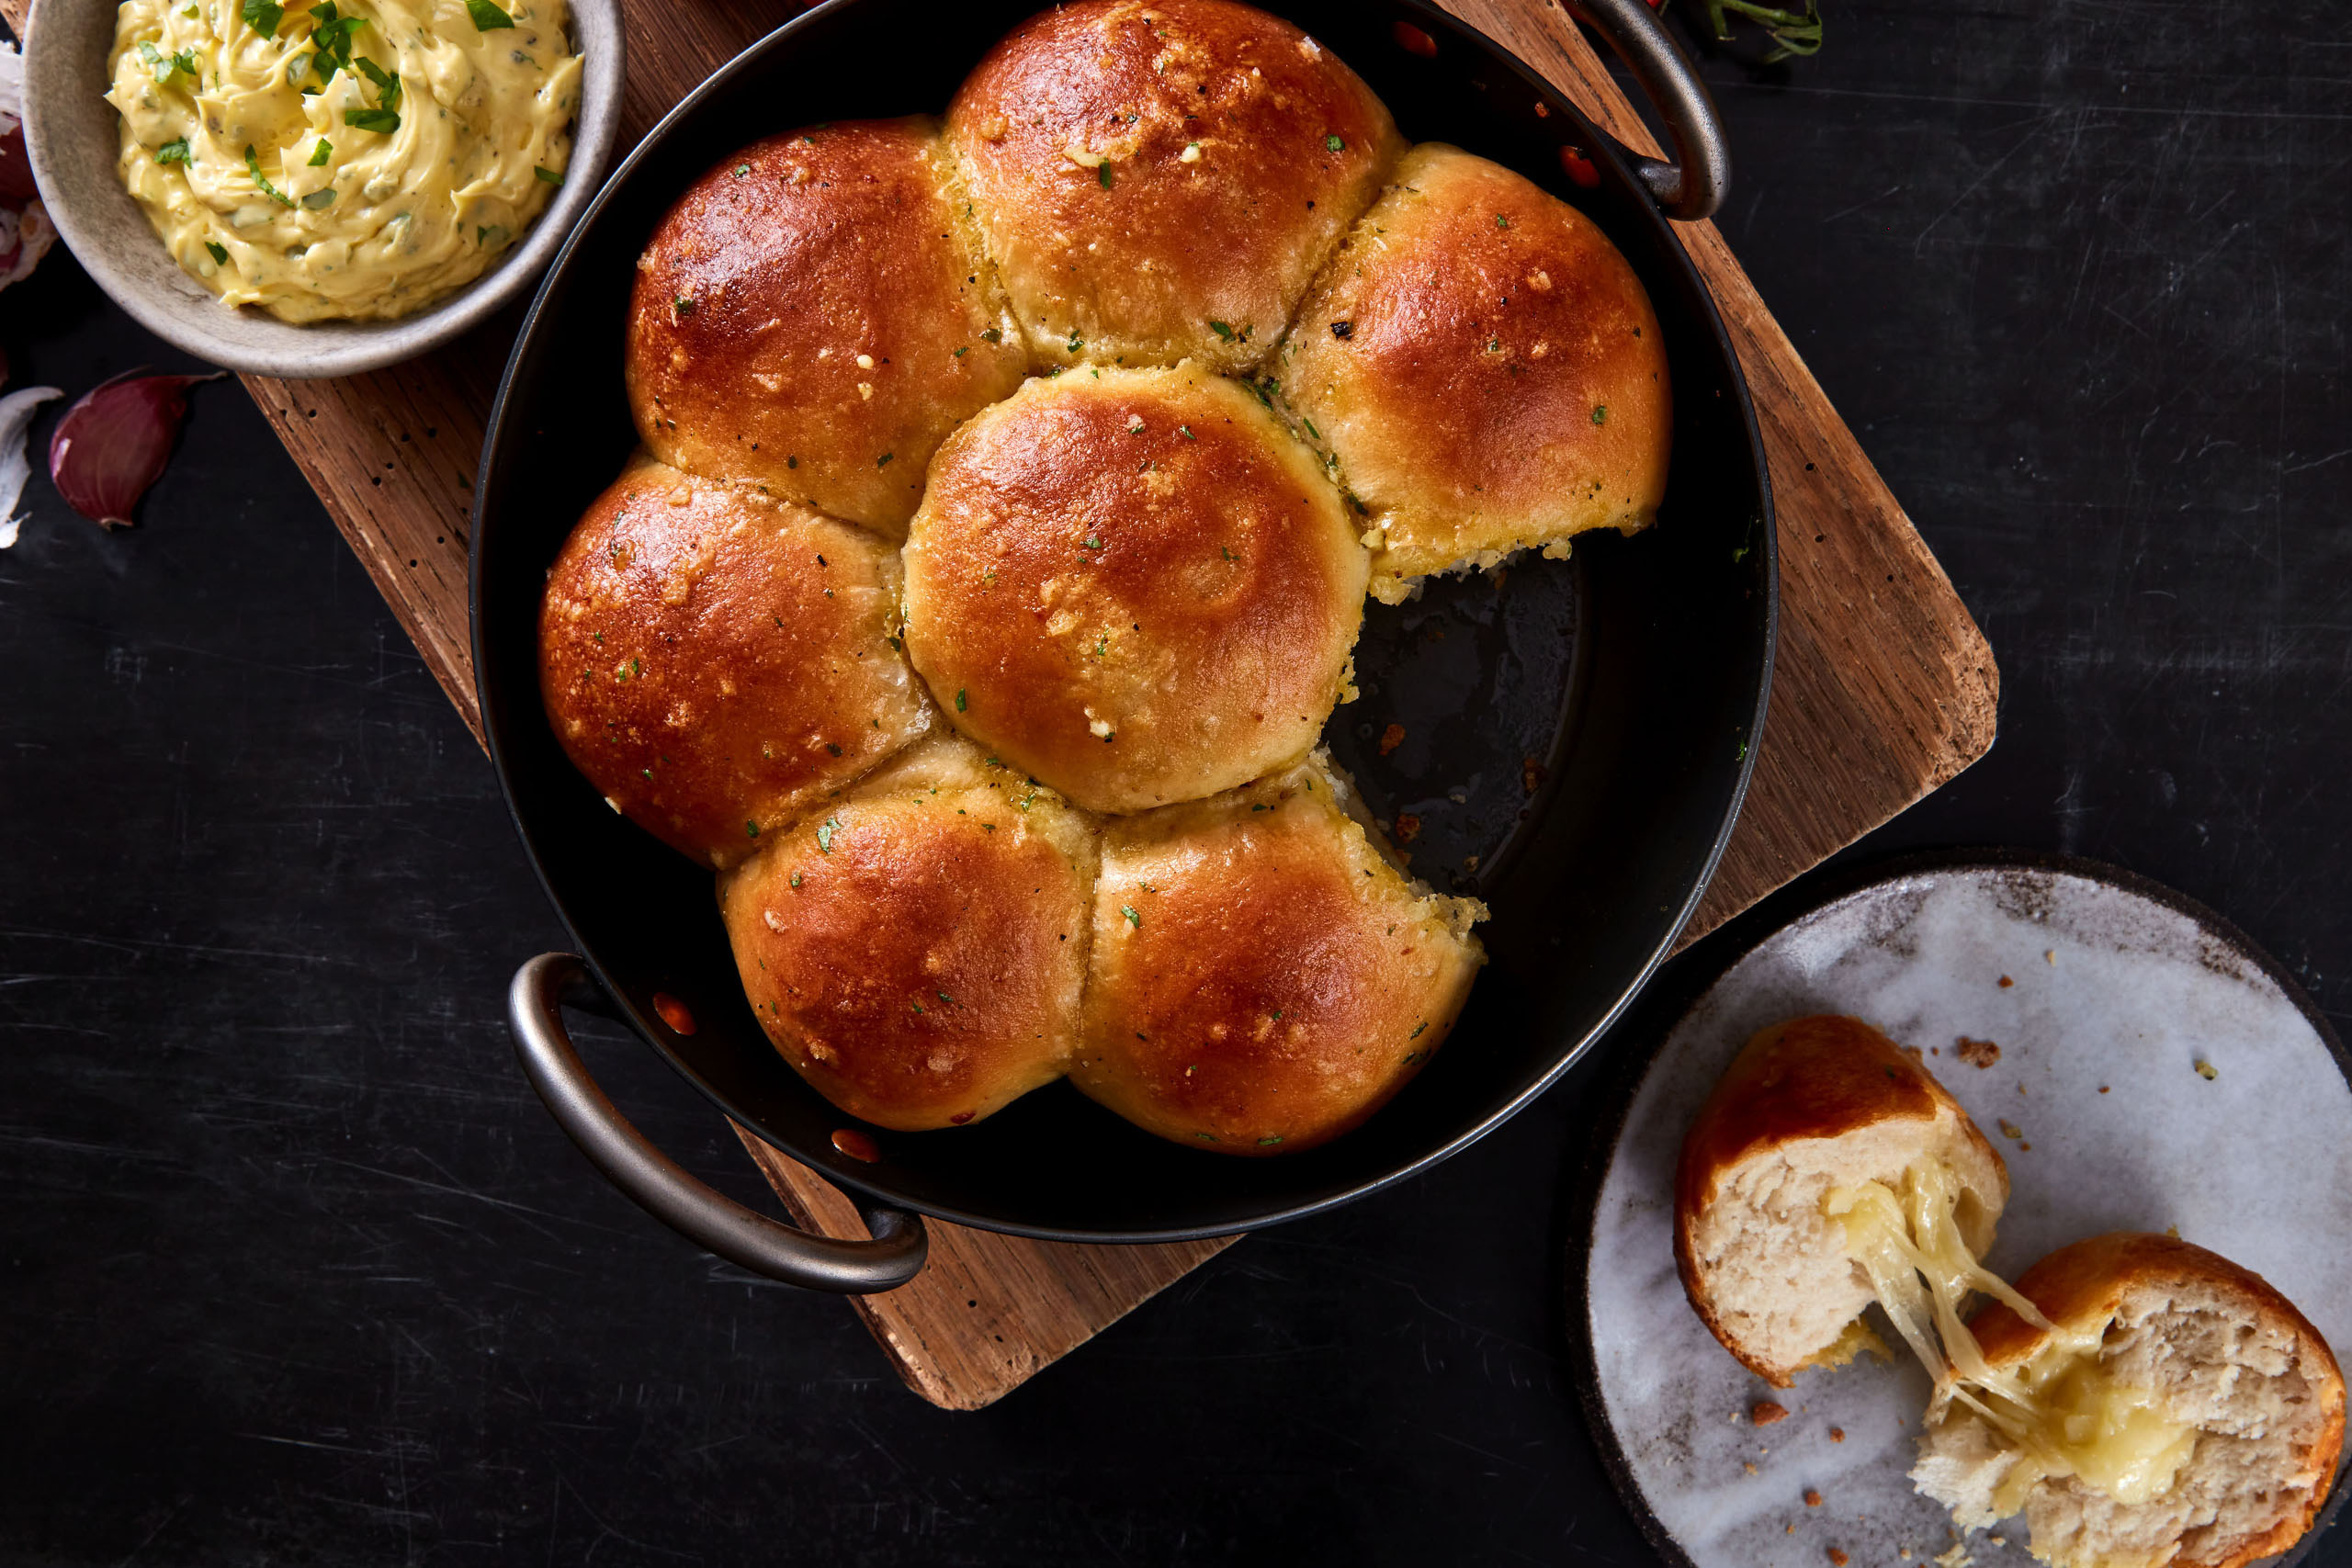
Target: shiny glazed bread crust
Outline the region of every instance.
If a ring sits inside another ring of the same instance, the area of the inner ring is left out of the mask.
[[[1556,546],[1578,532],[1611,525],[1631,533],[1649,524],[1664,493],[1670,444],[1671,400],[1663,337],[1645,293],[1627,262],[1590,220],[1516,173],[1448,145],[1427,142],[1408,154],[1379,200],[1351,229],[1321,273],[1276,361],[1283,395],[1338,464],[1341,479],[1384,535],[1374,562],[1374,592],[1390,603],[1405,597],[1410,579],[1464,565],[1493,566],[1515,548]]]
[[[1306,753],[1342,693],[1363,611],[1367,559],[1339,500],[1308,451],[1237,385],[1186,366],[1171,370],[1113,370],[1035,381],[962,427],[941,450],[905,550],[908,651],[951,722],[986,746],[1096,811],[1134,811],[1234,786]]]
[[[1097,850],[1091,825],[1048,791],[985,761],[965,741],[943,735],[923,743],[808,817],[720,883],[721,908],[746,994],[770,1039],[797,1071],[838,1107],[877,1125],[905,1131],[967,1124],[1060,1075],[1073,1051],[1089,932],[1090,895]]]
[[[1069,1073],[1079,1089],[1129,1120],[1170,1140],[1227,1154],[1268,1155],[1315,1146],[1359,1125],[1401,1088],[1446,1038],[1485,956],[1468,928],[1485,910],[1473,901],[1432,895],[1407,882],[1341,803],[1346,785],[1318,757],[1309,762],[1217,797],[1107,823],[1093,908],[1094,953],[1085,1005],[1084,1043]]]
[[[948,137],[1019,318],[1041,363],[1168,363],[1188,357],[1227,372],[1256,365],[1273,347],[1309,279],[1345,226],[1368,204],[1403,149],[1386,107],[1344,63],[1287,22],[1227,0],[1087,0],[1039,12],[998,44],[966,80],[947,114]]]
[[[922,495],[923,469],[939,443],[961,420],[1013,391],[1027,358],[978,241],[932,118],[819,126],[765,139],[728,158],[693,185],[659,225],[639,261],[628,321],[625,364],[630,403],[642,439],[661,458],[699,474],[759,480],[775,491],[899,538]]]
[[[540,611],[539,650],[542,695],[554,733],[577,768],[629,818],[702,863],[725,867],[758,848],[758,835],[786,824],[808,801],[855,778],[929,728],[927,708],[893,642],[901,568],[894,553],[870,534],[743,486],[697,479],[641,459],[609,488],[575,525],[550,571]]]

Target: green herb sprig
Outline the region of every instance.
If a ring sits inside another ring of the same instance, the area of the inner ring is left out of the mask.
[[[1817,53],[1822,44],[1823,24],[1815,0],[1804,0],[1802,11],[1761,4],[1754,0],[1701,0],[1715,41],[1728,43],[1735,39],[1729,17],[1736,16],[1762,27],[1775,46],[1761,57],[1760,63],[1769,64]]]

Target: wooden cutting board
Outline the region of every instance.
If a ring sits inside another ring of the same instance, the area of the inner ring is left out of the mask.
[[[1686,943],[1901,811],[1979,758],[1994,740],[1998,676],[1989,649],[1941,570],[1761,301],[1712,222],[1681,227],[1682,241],[1709,284],[1751,385],[1776,496],[1782,581],[1781,622],[1770,714],[1746,809]],[[388,370],[336,381],[243,380],[479,740],[481,730],[468,644],[468,517],[488,411],[518,322],[513,312],[445,352]],[[941,1406],[969,1410],[990,1403],[1237,1239],[1126,1247],[1038,1243],[933,1223],[930,1266],[905,1288],[853,1302],[910,1387]],[[630,144],[713,69],[801,8],[786,0],[628,0],[629,70],[624,102],[624,145]],[[1444,0],[1454,13],[1513,50],[1620,141],[1655,153],[1650,135],[1576,28],[1553,0]],[[842,1235],[865,1234],[853,1208],[829,1184],[739,1127],[743,1143],[798,1223]],[[25,0],[0,0],[0,15],[21,32]]]

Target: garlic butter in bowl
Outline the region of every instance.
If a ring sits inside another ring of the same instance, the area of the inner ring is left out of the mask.
[[[264,0],[126,0],[119,6],[110,99],[122,117],[120,175],[175,260],[230,305],[254,305],[289,321],[403,317],[478,276],[541,213],[565,176],[582,59],[569,47],[563,0],[522,0],[510,11],[491,0],[328,0],[281,6]]]
[[[27,46],[27,132],[31,163],[66,243],[108,293],[150,328],[181,346],[232,368],[301,378],[348,374],[413,355],[462,332],[527,287],[590,199],[616,131],[622,45],[615,0],[126,0],[121,4],[38,7]]]

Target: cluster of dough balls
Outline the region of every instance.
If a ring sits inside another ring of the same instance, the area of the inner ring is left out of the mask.
[[[778,1051],[833,1104],[880,1127],[965,1125],[1058,1077],[1147,1130],[1195,1146],[1253,1156],[1307,1148],[1356,1126],[1408,1079],[1449,1032],[1483,957],[1470,929],[1483,908],[1414,883],[1315,740],[1351,682],[1365,596],[1405,598],[1416,579],[1650,521],[1663,489],[1669,423],[1664,346],[1640,283],[1593,223],[1522,177],[1453,148],[1404,145],[1384,106],[1346,66],[1294,27],[1231,0],[1080,0],[1035,16],[994,48],[944,117],[814,126],[754,142],[702,176],[662,220],[639,261],[624,364],[642,449],[577,525],[549,572],[539,626],[543,697],[558,739],[616,811],[719,874],[719,897],[747,997]]]

